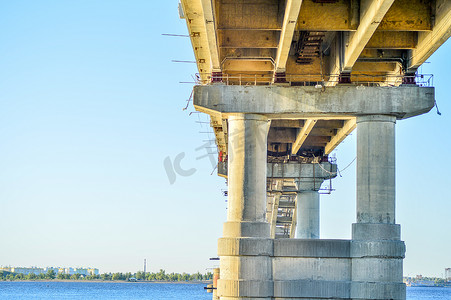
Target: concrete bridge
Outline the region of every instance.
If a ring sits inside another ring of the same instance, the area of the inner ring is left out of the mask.
[[[194,105],[197,110],[210,115],[218,149],[218,174],[228,180],[228,210],[223,235],[218,244],[220,270],[213,299],[405,299],[405,286],[402,281],[402,265],[405,252],[404,242],[400,240],[400,228],[395,219],[395,123],[428,112],[435,104],[434,89],[427,77],[417,74],[417,68],[451,36],[451,0],[181,0],[180,14],[186,21],[197,63],[199,84],[194,87]],[[337,173],[337,165],[327,156],[357,127],[357,216],[352,228],[352,240],[324,240],[319,237],[319,193],[323,181],[333,179]]]

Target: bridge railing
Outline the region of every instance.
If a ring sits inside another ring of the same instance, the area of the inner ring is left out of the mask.
[[[314,86],[319,88],[323,86],[338,84],[348,84],[360,86],[398,86],[402,84],[414,84],[420,86],[429,87],[433,87],[433,74],[397,75],[371,75],[360,72],[349,76],[312,74],[305,75],[291,74],[274,75],[268,74],[233,74],[211,73],[196,73],[196,84],[203,85],[208,85],[218,83],[222,83],[228,85],[263,85],[284,84],[292,86]]]

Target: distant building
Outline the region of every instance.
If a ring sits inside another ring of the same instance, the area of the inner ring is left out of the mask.
[[[26,275],[33,273],[36,275],[38,275],[45,272],[43,268],[39,268],[33,267],[29,268],[19,267],[11,267],[10,270],[10,272],[23,274]]]
[[[50,267],[42,268],[32,267],[28,268],[22,267],[0,267],[0,271],[5,271],[14,273],[18,273],[26,275],[33,273],[37,275],[42,274],[40,273],[46,274],[48,271],[53,270],[55,274],[59,274],[59,273],[72,275],[79,274],[84,276],[93,275],[99,275],[99,270],[95,268],[74,268],[70,267],[66,268],[56,267]]]
[[[86,276],[90,274],[88,274],[88,269],[84,268],[77,268],[75,269],[74,270],[75,274],[78,274]]]
[[[447,282],[451,282],[451,268],[446,268],[445,271],[445,279]]]
[[[88,268],[88,273],[91,275],[98,275],[100,274],[98,269],[94,268]]]
[[[71,275],[78,274],[85,276],[92,275],[99,275],[99,270],[95,268],[65,268],[64,271],[65,269],[64,273],[67,274]]]
[[[64,274],[68,274],[71,275],[75,274],[75,270],[73,268],[69,267],[70,268],[65,268],[65,270]]]

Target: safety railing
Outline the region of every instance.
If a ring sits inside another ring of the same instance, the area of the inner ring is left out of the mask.
[[[303,75],[293,74],[276,75],[278,76],[266,74],[239,74],[203,73],[196,74],[196,84],[203,85],[208,85],[218,83],[229,85],[263,85],[284,84],[292,86],[314,86],[318,88],[325,86],[332,86],[336,84],[349,84],[359,86],[398,86],[402,84],[411,84],[419,86],[429,87],[433,87],[433,74],[399,75],[371,75],[360,72],[349,76],[312,74]]]

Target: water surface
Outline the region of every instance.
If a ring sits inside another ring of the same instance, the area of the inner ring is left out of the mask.
[[[99,300],[122,299],[156,299],[211,300],[212,296],[203,289],[206,284],[196,284],[150,283],[102,282],[0,282],[0,299],[10,300],[45,299],[92,299]],[[451,300],[451,288],[427,287],[407,287],[407,300],[420,300],[424,299],[435,300]]]
[[[27,299],[94,299],[98,300],[121,299],[162,299],[211,300],[211,294],[207,293],[204,289],[205,284],[195,284],[149,283],[105,282],[0,282],[0,299],[22,300]]]

